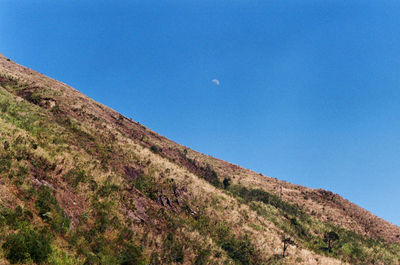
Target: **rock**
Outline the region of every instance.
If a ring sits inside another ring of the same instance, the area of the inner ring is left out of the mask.
[[[135,223],[142,223],[149,224],[153,224],[153,222],[146,213],[146,207],[145,209],[146,202],[144,202],[142,198],[138,199],[137,199],[133,202],[136,209],[135,211],[130,210],[130,209],[126,211],[127,216],[131,218]]]
[[[136,179],[140,174],[140,171],[136,169],[131,166],[124,166],[124,169],[125,173],[128,177],[132,179]]]

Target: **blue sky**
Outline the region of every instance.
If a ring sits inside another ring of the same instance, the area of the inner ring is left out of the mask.
[[[48,1],[2,0],[0,4],[0,52],[15,61],[68,84],[98,101],[109,106],[173,140],[199,151],[226,160],[267,175],[310,187],[327,189],[337,193],[395,224],[400,225],[400,191],[400,88],[400,3],[396,1],[252,1]],[[220,80],[219,86],[212,79]]]

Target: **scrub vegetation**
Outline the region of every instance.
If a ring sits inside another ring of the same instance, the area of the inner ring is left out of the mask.
[[[400,264],[400,228],[377,217],[331,192],[306,188],[270,178],[194,151],[168,140],[143,126],[88,98],[68,86],[0,57],[0,264],[275,264]]]

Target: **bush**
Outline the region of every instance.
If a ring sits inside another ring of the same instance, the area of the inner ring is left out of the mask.
[[[209,264],[209,257],[211,254],[211,253],[210,249],[203,249],[202,251],[201,249],[196,257],[195,261],[195,265],[204,265]]]
[[[177,240],[175,238],[174,234],[171,232],[169,232],[165,240],[165,245],[169,251],[167,255],[168,256],[168,260],[173,262],[182,263],[184,262],[184,258],[183,245]]]
[[[224,188],[225,189],[227,189],[230,185],[230,181],[232,181],[228,178],[224,178],[223,182]]]
[[[17,229],[25,226],[28,224],[28,220],[32,218],[32,213],[28,211],[23,211],[21,206],[17,206],[15,210],[5,207],[1,207],[0,212],[0,223],[5,224],[15,229]]]
[[[228,224],[220,223],[215,226],[215,231],[213,231],[216,241],[227,254],[228,256],[236,262],[236,264],[259,264],[259,256],[251,242],[250,237],[246,236],[238,238],[234,236],[231,232],[231,228]]]
[[[7,158],[9,157],[3,157],[5,158],[0,157],[0,173],[8,172],[11,167],[11,159]]]
[[[1,112],[6,113],[10,106],[10,103],[6,101],[4,102],[0,102],[0,108]]]
[[[222,187],[220,180],[219,180],[217,172],[208,164],[207,165],[207,166],[201,168],[203,172],[204,173],[200,176],[203,178],[215,187],[220,188]]]
[[[231,236],[229,237],[224,239],[221,243],[221,248],[224,249],[227,253],[232,259],[240,264],[255,264],[254,258],[256,255],[255,250],[251,243],[250,238],[246,237],[239,239],[234,238],[236,237]]]
[[[10,145],[8,141],[4,141],[3,146],[4,146],[4,150],[8,150],[10,146]]]
[[[60,233],[64,233],[69,229],[70,222],[67,216],[58,204],[57,200],[52,193],[49,187],[43,185],[39,189],[38,194],[38,198],[36,202],[36,206],[39,212],[39,216],[46,222],[50,224],[51,228],[55,231]]]
[[[46,220],[49,217],[46,217],[46,213],[50,212],[53,207],[53,206],[58,204],[57,200],[53,195],[49,187],[42,185],[39,189],[37,202],[36,200],[36,207],[38,208],[39,212],[39,216]]]
[[[46,261],[51,253],[51,238],[47,235],[46,231],[37,232],[29,228],[16,233],[12,234],[7,237],[3,246],[6,254],[6,258],[13,264],[27,261],[30,259],[37,263],[42,263]]]
[[[111,178],[109,177],[98,190],[96,194],[101,197],[103,198],[107,198],[108,197],[114,193],[119,191],[120,189],[121,188],[117,185],[113,184],[112,185]]]
[[[88,176],[84,170],[71,169],[63,178],[63,179],[67,181],[72,187],[76,188],[79,184],[80,183],[84,183],[88,182],[91,177]]]
[[[131,243],[130,243],[125,246],[125,247],[120,254],[120,264],[123,265],[143,265],[147,264],[146,261],[145,257],[143,255],[141,247],[135,245]]]
[[[95,220],[94,226],[92,229],[94,234],[103,233],[106,231],[111,223],[111,219],[112,215],[109,214],[112,212],[113,203],[109,201],[96,201],[92,203],[93,207],[94,211],[95,210],[94,214]],[[91,235],[86,235],[89,236]]]
[[[137,177],[137,178],[133,180],[133,183],[134,187],[142,192],[148,197],[153,200],[156,200],[157,198],[157,185],[154,180],[154,179],[149,176],[142,174]]]
[[[152,145],[150,149],[151,149],[152,152],[157,153],[161,150],[160,149],[158,146],[154,145]]]
[[[26,100],[36,105],[39,105],[43,99],[41,95],[37,92],[33,92],[35,93],[26,93],[26,97],[25,95]]]

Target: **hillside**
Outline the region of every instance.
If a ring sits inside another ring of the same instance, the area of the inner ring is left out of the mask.
[[[355,264],[400,264],[400,228],[372,214],[332,192],[307,188],[268,177],[215,158],[202,154],[173,142],[107,107],[92,100],[69,86],[13,62],[0,55],[0,225],[2,233],[0,239],[0,263],[93,264]],[[282,258],[283,239],[288,239],[287,257]],[[330,250],[326,237],[333,234],[339,238],[333,237]]]

